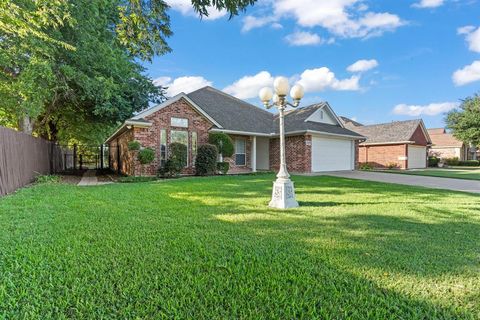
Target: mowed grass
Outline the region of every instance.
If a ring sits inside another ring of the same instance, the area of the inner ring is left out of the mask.
[[[274,175],[252,176],[190,178],[161,182],[84,187],[65,185],[41,185],[24,189],[0,200],[0,318],[13,319],[87,319],[126,318],[259,319],[478,319],[480,315],[480,197],[475,195],[328,177],[294,177],[301,208],[288,211],[275,211],[267,208]]]
[[[462,179],[473,180],[480,180],[480,169],[476,168],[463,168],[459,169],[455,168],[456,169],[436,169],[414,170],[386,170],[386,172],[393,173],[398,173],[414,175],[427,176],[439,177],[450,178]]]

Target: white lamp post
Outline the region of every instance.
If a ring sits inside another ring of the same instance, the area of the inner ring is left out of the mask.
[[[293,103],[289,103],[286,98],[289,90],[289,83],[287,78],[283,77],[277,77],[274,81],[275,96],[271,88],[266,87],[260,90],[259,97],[267,109],[273,106],[277,107],[279,111],[280,141],[280,166],[276,181],[274,182],[271,202],[270,200],[269,206],[273,208],[285,209],[299,207],[298,203],[295,198],[294,185],[287,170],[285,150],[284,113],[286,107],[289,106],[296,108],[299,104],[304,95],[304,90],[302,86],[298,84],[292,87],[290,94],[293,100]],[[269,102],[273,99],[273,103]]]

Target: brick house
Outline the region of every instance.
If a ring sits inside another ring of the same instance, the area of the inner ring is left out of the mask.
[[[127,175],[139,175],[141,168],[133,151],[128,151],[128,142],[135,140],[139,141],[143,147],[149,147],[157,151],[154,162],[142,169],[144,174],[155,175],[168,157],[168,147],[173,141],[187,145],[188,159],[182,174],[194,174],[195,157],[198,146],[207,143],[209,132],[224,132],[232,138],[235,148],[235,154],[230,158],[223,159],[230,163],[230,173],[254,172],[258,170],[277,170],[279,166],[279,141],[278,116],[211,87],[205,87],[188,94],[181,93],[163,103],[146,110],[129,119],[105,141],[110,147],[110,168]],[[356,144],[364,138],[359,134],[345,128],[328,103],[320,103],[287,112],[285,117],[287,164],[289,171],[303,173],[342,170],[354,170],[357,162]]]
[[[391,165],[396,165],[397,168],[404,169],[427,168],[427,151],[432,142],[423,122],[422,119],[402,121],[397,121],[389,123],[370,125],[363,125],[345,117],[340,118],[345,127],[366,137],[366,140],[360,143],[358,149],[359,157],[359,164],[368,164],[376,168],[385,168]]]

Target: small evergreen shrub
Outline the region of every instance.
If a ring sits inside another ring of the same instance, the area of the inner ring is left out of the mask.
[[[40,184],[55,184],[60,182],[61,181],[61,177],[57,175],[37,175],[35,178],[35,183]]]
[[[219,155],[220,154],[224,157],[231,157],[234,153],[234,145],[232,139],[227,134],[218,132],[213,132],[209,133],[209,143],[217,147],[217,151]]]
[[[373,166],[368,163],[364,163],[360,165],[360,170],[368,171],[373,169]]]
[[[480,166],[480,161],[478,160],[468,160],[466,161],[459,161],[458,165],[461,166]]]
[[[198,147],[195,165],[197,175],[205,176],[206,175],[215,175],[217,168],[217,164],[218,150],[216,146],[211,144],[205,144]]]
[[[171,143],[169,146],[169,156],[165,163],[164,167],[160,167],[158,170],[158,176],[165,178],[166,177],[172,177],[176,176],[181,173],[183,169],[187,164],[187,146],[183,144],[179,143]]]
[[[231,165],[227,162],[218,162],[217,165],[217,169],[220,174],[224,175],[228,173],[230,166]]]
[[[450,166],[458,166],[459,164],[459,158],[457,157],[453,157],[455,158],[448,158],[444,159],[445,163]]]
[[[135,141],[130,141],[128,144],[128,150],[132,151],[136,151],[140,150],[141,146],[140,142],[133,140]]]
[[[149,164],[154,161],[155,156],[155,152],[153,149],[149,148],[143,148],[145,149],[141,149],[138,153],[138,158],[139,162],[143,165]]]
[[[439,164],[440,160],[438,157],[434,156],[430,156],[428,159],[428,166],[431,167],[438,167],[438,162]]]

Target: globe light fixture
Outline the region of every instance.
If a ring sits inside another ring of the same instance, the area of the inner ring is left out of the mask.
[[[295,198],[294,183],[290,180],[290,176],[287,169],[286,160],[285,135],[284,122],[284,115],[286,107],[289,106],[295,108],[299,106],[300,102],[304,95],[304,88],[299,84],[293,86],[290,91],[290,95],[293,100],[293,103],[288,102],[286,97],[290,88],[288,79],[284,77],[277,77],[274,81],[274,89],[275,93],[268,87],[261,89],[259,93],[259,97],[267,109],[276,106],[279,112],[279,125],[280,147],[280,166],[276,181],[273,183],[272,198],[269,204],[270,207],[274,208],[283,209],[294,208],[299,206]],[[273,97],[273,103],[270,102]]]

